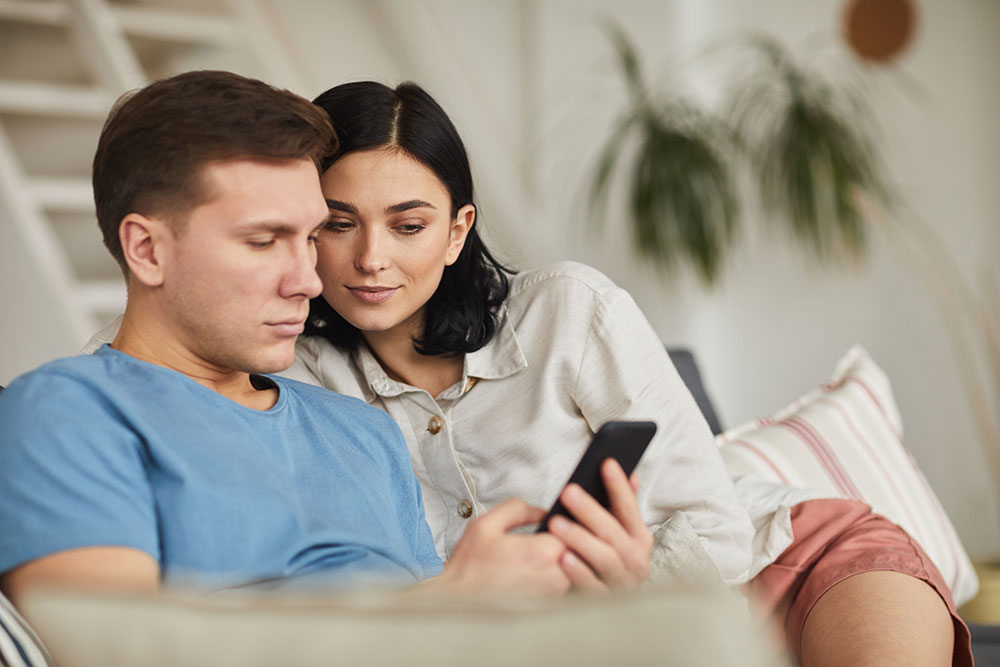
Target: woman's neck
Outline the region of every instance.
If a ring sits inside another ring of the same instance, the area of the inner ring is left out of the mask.
[[[415,351],[411,333],[397,330],[384,332],[367,332],[363,334],[365,340],[387,375],[393,379],[427,391],[431,396],[436,397],[443,391],[461,380],[464,362],[464,355],[449,357],[437,355],[423,355]]]

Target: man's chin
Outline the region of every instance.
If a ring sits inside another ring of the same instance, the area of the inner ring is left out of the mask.
[[[254,374],[275,374],[286,370],[293,364],[295,357],[294,342],[287,350],[271,350],[255,359],[254,368],[247,371]]]

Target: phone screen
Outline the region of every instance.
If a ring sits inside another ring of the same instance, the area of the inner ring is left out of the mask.
[[[603,506],[609,509],[610,501],[600,474],[600,465],[608,458],[615,458],[628,476],[632,473],[656,431],[656,423],[648,421],[611,421],[601,425],[567,483],[577,483]],[[549,520],[554,516],[561,515],[574,520],[558,499],[539,526],[538,532],[546,532]]]

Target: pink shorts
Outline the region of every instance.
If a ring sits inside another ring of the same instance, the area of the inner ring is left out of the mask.
[[[792,507],[791,518],[794,541],[776,560],[747,584],[747,593],[761,612],[771,615],[784,629],[790,650],[796,658],[800,658],[800,644],[805,620],[819,598],[838,583],[856,574],[873,571],[894,571],[904,573],[925,581],[939,594],[951,613],[954,627],[955,643],[952,665],[956,667],[971,667],[973,663],[970,631],[958,615],[948,587],[921,547],[901,528],[880,515],[872,513],[868,505],[855,500],[824,499],[804,502]]]

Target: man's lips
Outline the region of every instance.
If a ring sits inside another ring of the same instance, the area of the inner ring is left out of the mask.
[[[391,298],[398,289],[398,287],[370,286],[360,286],[356,287],[347,287],[350,293],[357,299],[367,304],[380,304]]]
[[[304,328],[304,320],[290,320],[290,321],[271,323],[265,323],[276,333],[281,336],[297,336],[303,332]]]

